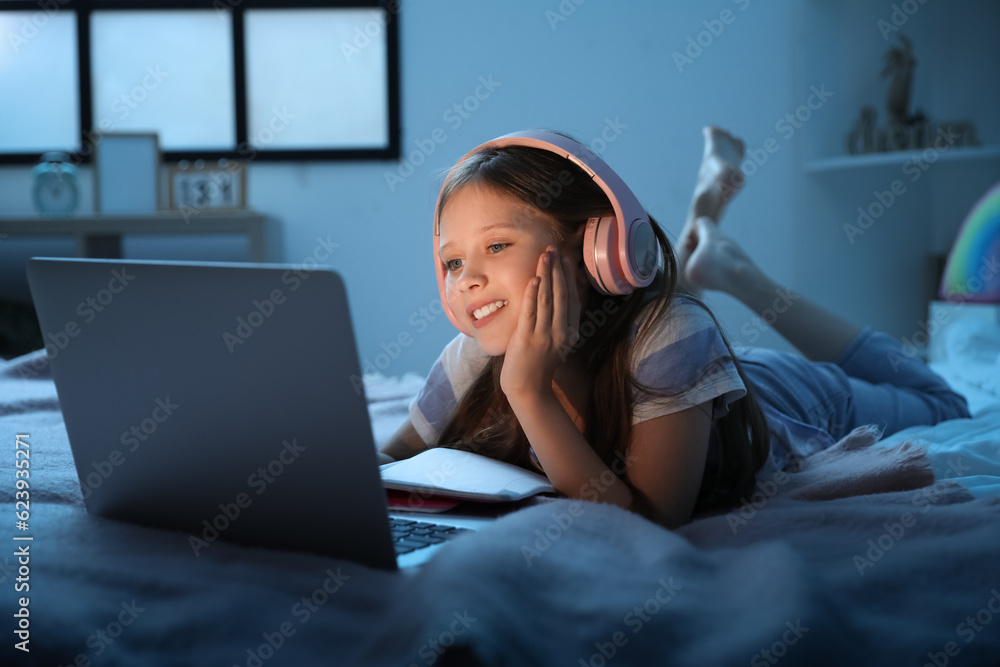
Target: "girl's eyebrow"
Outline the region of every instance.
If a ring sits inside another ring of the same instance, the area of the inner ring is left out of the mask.
[[[479,233],[482,234],[497,229],[506,229],[517,230],[521,229],[521,225],[517,225],[510,222],[503,222],[499,223],[496,223],[482,228]],[[439,247],[439,254],[442,253],[454,243],[450,242]]]

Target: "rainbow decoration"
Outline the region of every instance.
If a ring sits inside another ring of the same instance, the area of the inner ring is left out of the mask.
[[[997,264],[1000,260],[1000,182],[991,188],[972,208],[962,225],[947,260],[939,290],[939,297],[947,301],[954,301],[984,303],[1000,303],[1000,269]]]

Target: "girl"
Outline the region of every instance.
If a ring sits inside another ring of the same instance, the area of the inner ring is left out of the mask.
[[[443,274],[442,295],[462,333],[446,347],[411,406],[409,419],[381,449],[385,460],[405,458],[432,446],[457,447],[542,471],[565,496],[618,504],[671,528],[687,523],[697,511],[728,509],[750,494],[760,469],[794,467],[801,457],[830,445],[860,424],[881,423],[886,431],[968,414],[963,400],[920,363],[907,357],[890,337],[856,327],[771,282],[717,226],[725,205],[741,182],[742,142],[715,128],[705,128],[705,151],[688,222],[681,233],[679,268],[666,235],[650,217],[661,260],[654,282],[620,297],[599,293],[583,259],[583,235],[588,219],[615,214],[607,194],[572,160],[535,147],[482,145],[457,164],[446,179],[435,214],[436,252]],[[711,313],[694,295],[701,289],[722,290],[759,312],[771,307],[777,294],[790,303],[773,326],[810,359],[766,350],[752,350],[737,359]]]

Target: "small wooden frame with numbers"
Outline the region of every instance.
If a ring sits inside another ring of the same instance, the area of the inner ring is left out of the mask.
[[[208,165],[201,167],[173,165],[169,171],[169,196],[170,208],[176,210],[210,210],[246,209],[246,176],[247,162],[230,160],[223,165]]]

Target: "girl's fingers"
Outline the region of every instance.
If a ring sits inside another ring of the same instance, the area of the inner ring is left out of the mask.
[[[537,276],[529,280],[525,290],[522,308],[518,322],[518,329],[529,336],[534,330],[537,314],[537,294],[539,281],[539,277]]]
[[[540,333],[546,333],[551,331],[552,323],[552,269],[551,254],[547,249],[542,254],[539,261],[540,265],[538,276],[539,281],[537,291],[537,314],[535,322],[535,330]]]
[[[565,259],[555,250],[552,257],[552,293],[553,297],[552,316],[552,326],[554,331],[565,331],[568,325],[568,305],[567,301],[568,293],[566,282]]]

